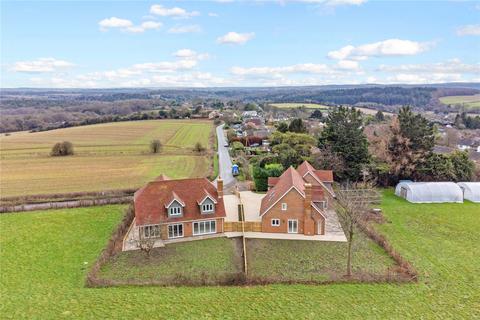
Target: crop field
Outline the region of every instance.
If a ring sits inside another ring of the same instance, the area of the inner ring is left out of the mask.
[[[208,172],[211,161],[207,156],[195,154],[192,149],[196,142],[200,142],[204,146],[209,146],[209,137],[212,131],[211,122],[203,121],[173,120],[151,120],[147,121],[120,122],[68,128],[35,133],[21,132],[13,133],[9,136],[1,135],[0,140],[1,164],[0,195],[5,196],[75,192],[139,187],[147,181],[163,173],[173,178],[201,176]],[[74,156],[60,157],[51,157],[49,153],[54,143],[68,140],[73,143],[75,151]],[[152,139],[159,139],[164,146],[161,154],[150,154],[148,145]]]
[[[307,109],[319,109],[326,110],[332,108],[329,106],[312,103],[274,103],[269,105],[282,109],[292,109],[301,107],[305,107]]]
[[[468,109],[473,109],[480,108],[480,94],[475,94],[477,95],[473,95],[447,96],[439,98],[439,99],[443,104],[452,105],[461,105],[467,108]]]
[[[418,283],[400,284],[277,285],[238,287],[126,287],[89,289],[84,287],[85,276],[122,216],[123,206],[109,206],[0,215],[0,292],[2,299],[0,310],[3,319],[52,319],[62,318],[131,319],[144,318],[167,319],[255,319],[259,318],[286,319],[472,319],[480,317],[480,266],[478,255],[480,240],[480,205],[467,202],[462,204],[411,204],[387,191],[383,199],[382,208],[388,222],[378,226],[398,251],[411,262],[421,275]]]

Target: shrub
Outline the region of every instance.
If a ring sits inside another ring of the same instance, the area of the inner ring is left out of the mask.
[[[207,149],[199,142],[197,142],[194,147],[194,149],[193,147],[194,152],[198,153],[202,153]]]
[[[55,144],[52,149],[51,152],[51,156],[64,156],[73,155],[74,153],[74,148],[72,143],[68,141],[63,141],[65,142],[60,142]]]
[[[161,140],[155,139],[157,140],[152,140],[150,143],[150,149],[151,153],[155,153],[153,154],[160,153],[162,151],[162,147],[163,147],[160,141]]]

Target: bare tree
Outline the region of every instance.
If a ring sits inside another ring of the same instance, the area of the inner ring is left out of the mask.
[[[353,243],[354,237],[358,229],[359,224],[371,208],[371,205],[379,200],[379,193],[374,189],[370,183],[365,183],[360,185],[344,185],[341,189],[336,191],[336,208],[347,237],[347,272],[346,274],[349,278],[352,274],[352,267]]]
[[[153,249],[155,244],[156,238],[154,235],[149,234],[145,234],[146,232],[147,231],[143,228],[145,227],[140,227],[139,230],[139,236],[137,242],[137,244],[140,249],[141,250],[146,253],[146,254],[149,259],[152,249]],[[152,231],[148,231],[148,233],[150,232]]]
[[[200,142],[197,142],[194,147],[193,150],[195,152],[199,154],[203,154],[201,153],[205,152],[206,148],[204,147],[203,146]]]

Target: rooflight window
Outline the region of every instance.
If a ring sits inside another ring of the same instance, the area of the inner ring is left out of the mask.
[[[281,209],[282,211],[286,211],[287,209],[287,203],[282,203],[281,205]]]

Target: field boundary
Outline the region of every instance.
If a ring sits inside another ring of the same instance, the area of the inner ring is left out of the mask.
[[[88,274],[85,282],[87,287],[148,286],[185,286],[189,287],[210,286],[243,286],[277,284],[287,284],[326,285],[340,283],[414,283],[418,282],[418,274],[411,264],[398,253],[383,235],[381,235],[367,220],[360,222],[360,232],[363,232],[378,245],[384,249],[388,256],[394,260],[395,264],[392,268],[388,268],[386,272],[374,274],[376,273],[359,272],[349,277],[343,275],[339,275],[327,280],[295,280],[260,277],[252,277],[247,275],[246,270],[242,268],[243,272],[224,274],[215,279],[215,281],[208,280],[206,275],[200,274],[198,279],[190,279],[180,274],[175,274],[173,278],[169,281],[152,279],[150,280],[137,280],[133,279],[121,280],[106,279],[99,277],[99,272],[101,268],[108,260],[121,251],[123,239],[131,224],[134,218],[134,209],[132,205],[125,212],[123,219],[111,236],[109,242],[103,250]]]

